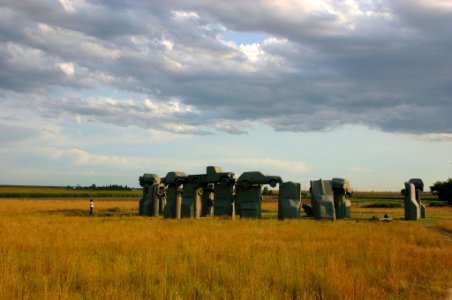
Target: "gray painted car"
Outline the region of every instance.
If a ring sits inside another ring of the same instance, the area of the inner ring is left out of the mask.
[[[243,172],[237,180],[238,187],[239,186],[243,188],[248,188],[252,185],[255,184],[268,184],[272,187],[276,187],[277,184],[283,182],[281,177],[279,176],[269,175],[265,175],[262,173],[258,171],[251,171],[247,172]]]
[[[174,184],[177,186],[178,186],[187,182],[187,177],[186,173],[182,172],[169,172],[162,180],[164,184],[168,185],[169,184]]]
[[[353,194],[353,189],[349,181],[349,180],[341,178],[333,178],[331,181],[333,190],[338,189],[342,191],[347,195],[349,196]]]
[[[411,180],[410,178],[408,182],[414,185],[417,190],[423,191],[424,185],[423,181],[421,180],[423,179],[417,178],[412,178]]]
[[[215,183],[213,184],[220,183],[226,185],[229,183],[234,183],[235,174],[231,172],[224,172],[221,167],[215,166],[208,166],[206,169],[206,174],[194,175],[189,175],[187,180],[195,186],[202,186],[209,183]]]
[[[159,184],[161,179],[160,179],[159,175],[155,174],[147,173],[142,176],[139,177],[139,182],[140,186],[144,186],[146,184],[151,185],[155,183],[155,184]]]

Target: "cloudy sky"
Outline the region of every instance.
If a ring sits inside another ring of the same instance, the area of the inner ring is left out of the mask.
[[[138,187],[138,177],[144,173],[157,173],[163,176],[169,171],[204,173],[206,165],[218,165],[239,175],[244,171],[258,170],[302,183],[303,188],[309,188],[309,179],[344,177],[349,179],[356,190],[400,190],[407,178],[422,177],[426,185],[452,176],[452,0],[388,0],[348,1],[268,0],[240,1],[167,0],[163,1],[89,0],[0,0],[0,184],[37,184],[50,185],[125,184]]]

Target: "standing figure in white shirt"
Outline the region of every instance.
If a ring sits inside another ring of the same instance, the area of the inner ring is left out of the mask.
[[[90,206],[90,215],[94,214],[93,213],[94,207],[94,203],[93,199],[90,199],[89,208]]]

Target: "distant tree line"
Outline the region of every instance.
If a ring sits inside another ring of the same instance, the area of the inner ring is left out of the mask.
[[[446,181],[438,181],[433,184],[434,185],[430,187],[431,193],[438,196],[438,200],[447,201],[449,205],[452,205],[452,178],[450,178]]]
[[[65,188],[67,189],[70,190],[97,190],[116,191],[128,191],[133,190],[126,185],[125,186],[121,185],[110,185],[100,186],[96,186],[96,184],[93,184],[89,186],[82,186],[78,185],[74,187],[69,185]]]
[[[273,193],[273,191],[266,186],[265,185],[262,191],[262,195],[272,195]]]

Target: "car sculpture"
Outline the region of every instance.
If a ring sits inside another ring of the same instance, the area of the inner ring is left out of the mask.
[[[215,183],[213,184],[219,183],[225,185],[229,183],[234,181],[235,174],[231,172],[224,172],[221,167],[215,166],[208,166],[206,169],[206,174],[196,175],[189,175],[188,179],[190,183],[191,183],[195,186],[199,186],[204,185],[208,183]]]
[[[331,181],[333,190],[338,189],[342,191],[348,196],[352,195],[353,194],[353,190],[349,181],[349,180],[341,178],[333,178]]]
[[[258,171],[250,171],[248,172],[243,172],[237,180],[238,187],[239,186],[243,188],[247,188],[251,187],[252,184],[268,184],[272,187],[276,187],[277,184],[283,182],[281,176],[265,175]]]
[[[162,181],[165,185],[172,184],[178,186],[187,182],[187,175],[183,172],[169,172],[162,180]]]
[[[424,185],[423,181],[421,180],[423,179],[416,178],[412,178],[411,180],[410,178],[408,182],[414,185],[417,190],[423,191]]]
[[[142,176],[139,177],[139,182],[140,186],[144,186],[146,184],[151,185],[155,183],[155,184],[159,184],[160,183],[160,179],[159,175],[155,174],[147,173]]]

